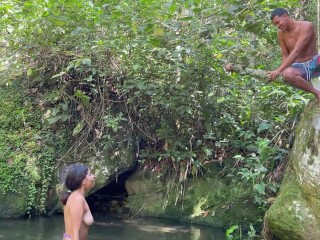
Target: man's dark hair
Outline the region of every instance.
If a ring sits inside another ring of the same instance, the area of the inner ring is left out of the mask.
[[[274,17],[279,16],[284,16],[282,15],[287,14],[289,17],[289,14],[287,10],[283,8],[278,8],[274,9],[271,13],[270,19],[273,20]]]

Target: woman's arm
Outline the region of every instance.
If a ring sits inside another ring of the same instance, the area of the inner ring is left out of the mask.
[[[83,216],[84,210],[84,198],[81,196],[77,196],[71,204],[70,202],[70,216],[72,232],[73,237],[72,240],[80,240],[80,238],[79,234],[82,223]]]

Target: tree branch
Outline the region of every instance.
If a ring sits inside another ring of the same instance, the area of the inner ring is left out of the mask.
[[[259,69],[257,69],[247,68],[242,65],[237,64],[233,64],[229,63],[225,60],[222,60],[222,61],[224,65],[224,70],[227,72],[235,72],[239,74],[240,75],[246,75],[250,76],[255,77],[265,82],[270,82],[270,79],[266,71]],[[277,79],[278,80],[283,81],[283,79],[282,75],[279,75]]]
[[[228,63],[224,66],[225,71],[230,72],[235,72],[241,75],[247,75],[259,78],[260,79],[265,81],[269,81],[269,78],[266,71],[258,69],[247,68],[241,65],[236,65]]]

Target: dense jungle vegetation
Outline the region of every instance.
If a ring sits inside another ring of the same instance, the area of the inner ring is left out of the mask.
[[[0,4],[1,27],[0,134],[0,193],[24,191],[27,185],[29,196],[27,213],[40,214],[45,211],[44,201],[55,167],[64,162],[72,162],[88,155],[115,146],[114,137],[126,122],[135,134],[132,144],[145,146],[139,153],[142,165],[152,161],[159,165],[163,175],[174,169],[179,181],[185,181],[180,172],[186,177],[200,177],[206,170],[206,164],[216,163],[221,167],[221,174],[247,185],[256,192],[255,201],[264,210],[268,208],[269,199],[275,195],[279,187],[288,152],[294,139],[294,131],[304,106],[314,97],[280,82],[267,83],[253,77],[223,71],[225,61],[243,65],[250,69],[273,70],[280,64],[281,58],[276,36],[276,28],[272,26],[269,17],[271,10],[277,7],[286,7],[296,19],[305,19],[317,24],[316,1],[289,0],[280,2],[275,0],[120,0],[2,0]],[[42,174],[33,173],[33,166],[38,166]]]

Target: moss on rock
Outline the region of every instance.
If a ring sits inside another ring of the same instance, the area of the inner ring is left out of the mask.
[[[0,193],[0,202],[1,200],[0,209],[0,216],[6,218],[20,217],[24,215],[25,213],[27,199],[27,195],[22,193],[18,194],[14,193],[6,193],[5,195]]]
[[[265,220],[268,227],[273,234],[279,239],[304,240],[320,239],[320,232],[319,228],[320,224],[320,183],[318,180],[320,177],[320,156],[318,150],[320,146],[319,136],[320,124],[320,110],[316,102],[310,102],[304,112],[296,132],[296,138],[290,156],[288,167],[286,171],[286,175],[278,195],[275,201],[266,214]]]
[[[253,202],[253,194],[249,187],[242,183],[231,181],[228,185],[226,180],[217,174],[207,174],[204,178],[190,179],[181,183],[172,180],[162,181],[155,176],[151,176],[147,179],[144,178],[142,173],[137,173],[129,179],[126,185],[127,189],[132,188],[131,184],[139,185],[134,193],[129,190],[129,197],[127,200],[127,205],[131,210],[133,215],[138,214],[146,216],[151,216],[167,218],[181,221],[205,224],[220,227],[229,227],[235,224],[244,226],[255,225],[260,216],[262,219],[262,213],[258,211],[258,207]]]

